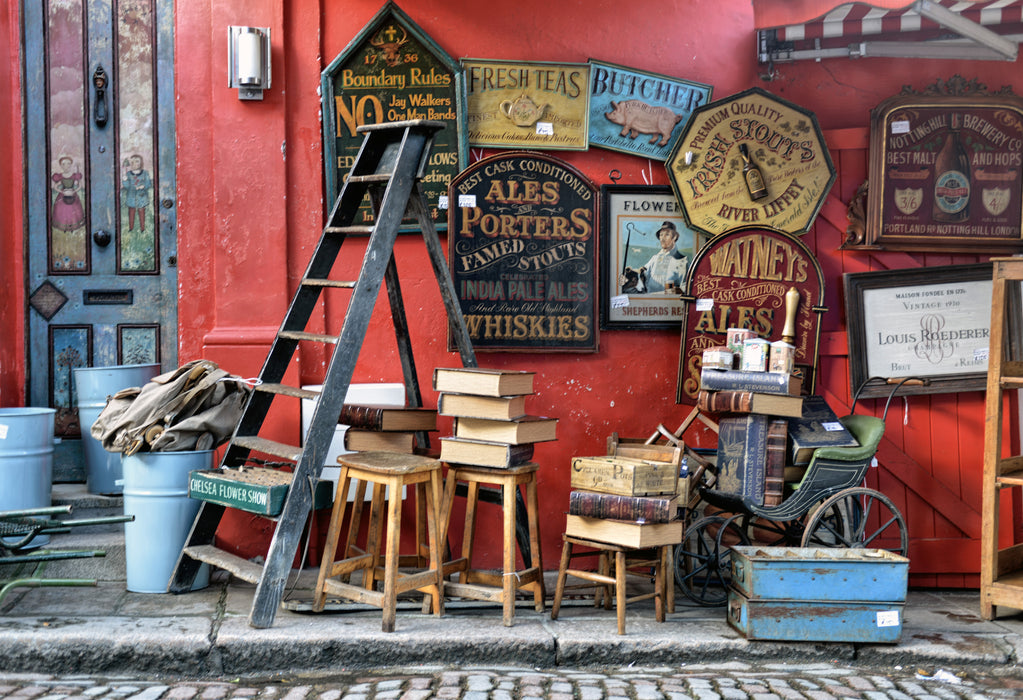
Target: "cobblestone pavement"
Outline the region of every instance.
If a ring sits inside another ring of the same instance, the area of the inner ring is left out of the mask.
[[[625,668],[610,670],[545,670],[507,667],[446,668],[425,666],[412,670],[385,670],[310,677],[279,675],[272,678],[246,678],[211,680],[145,680],[121,678],[55,677],[32,674],[0,674],[0,700],[416,700],[436,698],[467,700],[503,700],[545,698],[552,700],[586,700],[617,699],[652,700],[686,698],[701,700],[815,700],[840,699],[945,700],[1023,697],[1023,677],[1016,668],[1000,674],[997,669],[959,672],[937,668],[872,670],[832,664],[766,664],[725,663],[674,668]]]

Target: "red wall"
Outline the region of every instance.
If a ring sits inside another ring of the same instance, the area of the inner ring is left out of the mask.
[[[200,0],[178,4],[176,26],[181,362],[203,355],[240,374],[256,374],[322,227],[323,201],[319,73],[381,8],[381,0],[324,3],[311,0]],[[751,0],[690,0],[685,3],[522,0],[404,0],[400,7],[452,57],[581,62],[591,58],[711,84],[718,99],[756,84],[817,113],[840,175],[816,224],[804,237],[825,270],[827,312],[824,316],[819,387],[840,415],[850,406],[840,275],[853,271],[976,262],[977,256],[926,254],[838,252],[845,230],[845,204],[866,175],[869,109],[907,84],[917,89],[958,72],[997,88],[1008,84],[1023,92],[1018,66],[1006,63],[868,59],[782,65],[775,81],[763,81],[756,59]],[[602,333],[597,354],[479,353],[481,366],[533,370],[539,374],[529,410],[559,418],[559,441],[537,446],[545,568],[556,567],[568,498],[570,457],[603,452],[606,435],[648,436],[660,422],[673,429],[689,410],[674,403],[679,337],[676,331],[610,331]],[[979,489],[984,396],[977,393],[916,397],[895,404],[872,482],[895,500],[909,519],[913,548],[914,585],[975,586],[979,560]],[[402,235],[396,252],[420,381],[428,405],[437,399],[429,387],[432,367],[458,365],[458,354],[447,352],[442,320],[443,308],[420,240]],[[226,84],[226,27],[232,23],[272,27],[273,85],[263,102],[241,102]],[[581,153],[556,152],[600,186],[613,168],[622,171],[621,184],[667,184],[663,164],[599,149]],[[386,303],[381,300],[356,371],[355,381],[399,381],[401,374]],[[24,364],[4,341],[2,399],[24,383]],[[324,354],[308,352],[295,364],[294,381],[319,382],[327,362]],[[277,415],[276,430],[297,441],[298,406]],[[5,136],[18,132],[8,115],[18,110],[0,89],[0,126]],[[317,325],[337,331],[344,309],[324,308]],[[21,236],[6,220],[0,250],[9,265],[8,242]],[[0,87],[16,59],[4,50],[0,56]],[[712,447],[713,434],[696,427],[686,437]],[[14,383],[6,378],[12,353],[21,372]],[[0,206],[18,202],[6,187],[0,187]],[[883,402],[865,401],[858,410],[879,411]],[[15,33],[8,16],[0,18],[0,32]],[[497,541],[497,512],[487,527]],[[499,551],[490,551],[489,565],[499,565]],[[2,163],[0,179],[13,176]],[[959,543],[950,557],[948,542]]]

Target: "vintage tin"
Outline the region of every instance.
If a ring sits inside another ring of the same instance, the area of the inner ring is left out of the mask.
[[[743,349],[743,344],[745,340],[757,337],[755,332],[750,329],[744,328],[728,328],[726,332],[726,344],[732,351],[737,358],[741,357]]]
[[[759,338],[752,338],[744,341],[741,359],[741,367],[742,371],[759,372],[767,371],[770,344],[766,340]]]
[[[770,349],[768,367],[768,371],[773,372],[791,374],[794,368],[795,346],[782,340],[778,340],[770,344]]]
[[[705,349],[702,355],[702,367],[713,369],[730,370],[734,368],[734,360],[735,356],[733,352],[730,348],[723,346],[718,346]]]

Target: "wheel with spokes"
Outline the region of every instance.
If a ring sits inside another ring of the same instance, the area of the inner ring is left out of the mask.
[[[883,549],[905,557],[908,551],[908,531],[902,515],[890,499],[880,492],[864,487],[855,487],[837,493],[825,500],[816,510],[807,522],[802,541],[804,547],[823,546],[834,547]]]
[[[731,573],[731,546],[750,544],[749,538],[740,523],[742,516],[735,516],[727,519],[721,516],[708,516],[693,523],[686,531],[682,544],[675,548],[675,580],[685,595],[696,603],[706,606],[719,606],[726,604]]]

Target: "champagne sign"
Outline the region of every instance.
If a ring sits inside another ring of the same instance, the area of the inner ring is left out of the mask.
[[[775,341],[791,335],[794,348],[794,374],[801,376],[804,393],[813,393],[820,335],[820,317],[827,309],[823,306],[824,280],[819,263],[802,241],[793,235],[766,229],[742,229],[715,236],[700,250],[693,261],[682,300],[683,314],[676,403],[695,403],[699,390],[703,350],[727,345],[729,328],[747,328],[764,340]],[[793,325],[786,324],[786,312],[796,293],[797,298]]]
[[[550,156],[523,152],[508,152],[480,160],[459,174],[451,183],[449,197],[451,204],[448,223],[449,261],[457,298],[475,350],[596,351],[598,342],[596,278],[597,199],[595,185],[570,165]]]
[[[884,101],[872,113],[867,229],[868,246],[907,250],[937,250],[992,253],[1020,251],[1023,177],[1023,100],[1011,95],[985,95],[967,85],[961,85],[955,94],[904,94]]]
[[[674,144],[666,162],[669,179],[682,205],[689,226],[713,235],[748,226],[771,228],[794,234],[807,232],[837,176],[814,114],[758,88],[751,89],[696,109]]]

